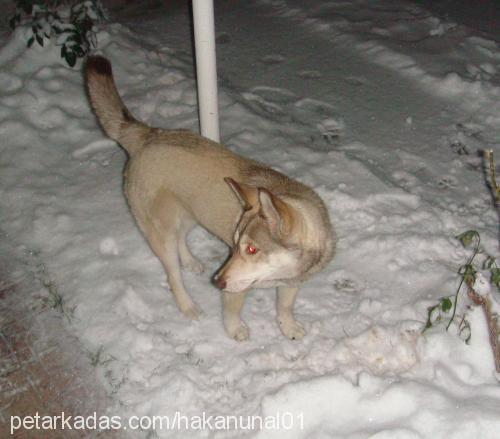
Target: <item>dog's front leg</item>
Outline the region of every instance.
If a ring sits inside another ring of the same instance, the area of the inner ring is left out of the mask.
[[[293,309],[297,293],[300,289],[297,287],[281,286],[277,288],[277,319],[281,330],[284,335],[290,339],[295,340],[299,340],[303,338],[306,332],[301,323],[296,321],[293,314]]]
[[[236,293],[223,292],[223,318],[226,331],[230,337],[238,341],[246,341],[249,337],[249,331],[247,326],[241,319],[240,314],[246,297],[247,291]]]

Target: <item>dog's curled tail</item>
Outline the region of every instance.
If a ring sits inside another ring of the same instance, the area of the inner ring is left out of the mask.
[[[85,74],[89,97],[93,108],[102,127],[108,136],[122,145],[125,150],[132,156],[143,148],[149,129],[148,127],[134,118],[124,104],[120,97],[114,81],[111,64],[107,59],[101,56],[90,56],[87,61],[86,65]]]

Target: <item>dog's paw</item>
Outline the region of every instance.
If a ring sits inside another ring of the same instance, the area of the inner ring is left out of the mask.
[[[241,342],[245,341],[249,339],[249,330],[245,323],[241,321],[240,320],[239,324],[230,327],[226,327],[226,330],[229,336],[235,340],[239,342]]]
[[[300,340],[306,335],[306,331],[301,323],[294,320],[284,320],[279,322],[280,328],[283,334],[288,338],[292,340]]]
[[[236,341],[240,342],[245,341],[249,339],[249,330],[243,323],[235,332],[232,336]]]
[[[182,313],[188,318],[192,320],[198,320],[202,316],[202,312],[200,308],[193,302],[191,302],[191,303],[180,306],[179,307]]]
[[[193,273],[198,274],[200,274],[204,272],[204,266],[199,260],[192,256],[188,258],[181,258],[182,267],[186,270]]]
[[[182,265],[188,271],[196,274],[200,274],[204,272],[204,266],[201,262],[196,259],[193,258],[193,259]]]

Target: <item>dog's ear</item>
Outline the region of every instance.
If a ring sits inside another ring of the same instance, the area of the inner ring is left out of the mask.
[[[289,205],[280,199],[265,188],[258,188],[258,194],[260,205],[259,215],[261,215],[267,222],[272,233],[277,236],[283,236],[289,233],[292,225],[292,214]]]
[[[231,188],[243,207],[244,210],[250,210],[258,201],[258,189],[252,186],[237,182],[233,178],[227,177],[223,179],[229,186]]]

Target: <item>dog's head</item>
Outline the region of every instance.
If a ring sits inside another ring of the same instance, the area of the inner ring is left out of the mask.
[[[230,258],[217,274],[215,278],[216,283],[223,291],[235,293],[243,291],[251,287],[269,287],[283,284],[286,280],[296,277],[299,273],[301,250],[294,242],[291,235],[294,223],[292,209],[289,205],[266,189],[251,186],[239,183],[230,178],[225,179],[242,205],[243,212],[234,232],[232,254]]]

